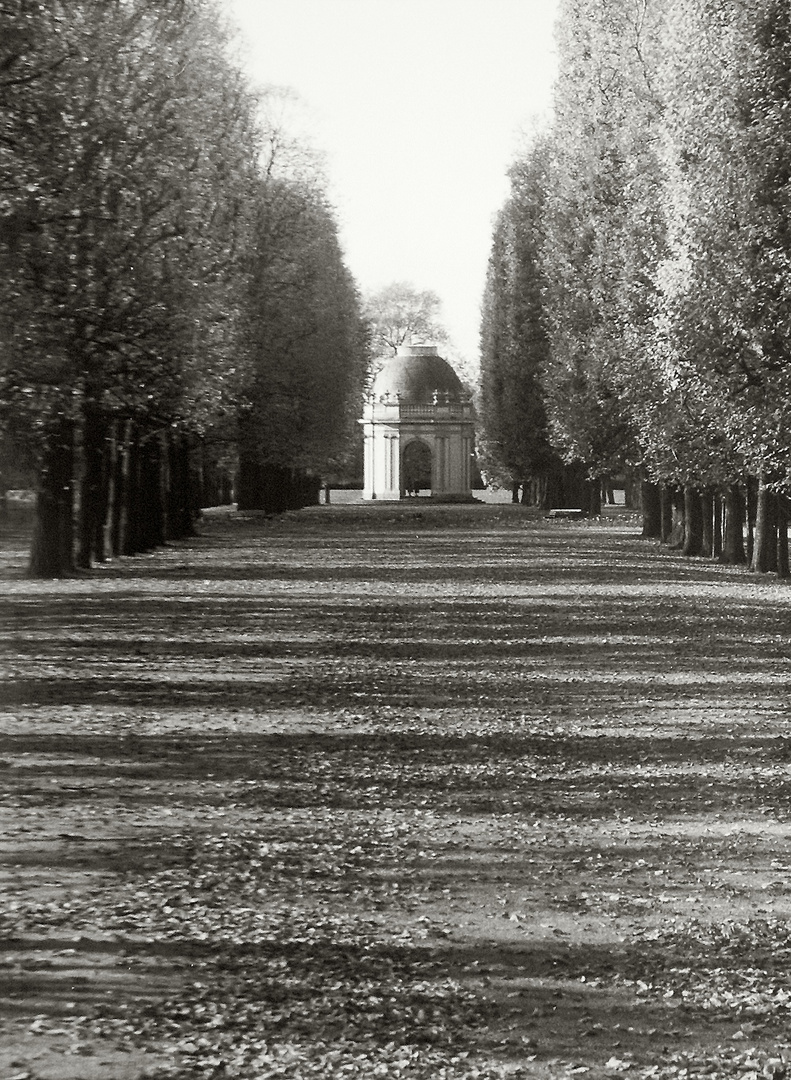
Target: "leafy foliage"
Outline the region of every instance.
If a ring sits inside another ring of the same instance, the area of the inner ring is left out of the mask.
[[[735,5],[730,11],[677,4],[669,25],[670,44],[663,72],[667,99],[676,101],[684,87],[685,109],[670,109],[665,123],[668,183],[667,200],[673,258],[661,267],[663,317],[671,366],[705,427],[718,434],[721,444],[755,476],[767,471],[781,477],[787,472],[790,446],[788,439],[789,366],[783,341],[787,294],[787,195],[784,182],[789,136],[785,114],[788,57],[781,44],[786,20],[775,4]],[[695,81],[689,82],[690,42],[694,51]]]
[[[433,344],[442,344],[448,341],[448,335],[439,318],[440,301],[438,296],[430,290],[419,290],[407,282],[395,282],[365,297],[364,312],[371,325],[372,342],[375,355],[381,358],[394,354],[400,345],[421,341]]]
[[[15,449],[3,455],[7,469],[25,466],[38,472],[39,508],[31,558],[32,573],[55,576],[113,554],[142,550],[191,531],[206,474],[222,470],[227,490],[234,466],[237,412],[255,400],[266,441],[293,470],[327,465],[347,453],[367,356],[356,291],[339,250],[333,216],[308,161],[273,121],[271,126],[228,55],[227,34],[213,5],[205,0],[119,0],[38,5],[24,1],[3,3],[3,42],[0,57],[0,266],[3,270],[0,377],[0,432]],[[264,369],[285,370],[279,385]],[[273,391],[263,404],[260,384]]]
[[[787,160],[788,18],[776,2],[721,4],[692,0],[564,0],[558,25],[560,67],[541,198],[513,220],[518,236],[542,235],[537,264],[543,284],[538,293],[547,342],[539,383],[517,407],[525,428],[533,427],[531,411],[539,400],[546,411],[551,447],[595,476],[634,465],[656,482],[688,488],[685,504],[691,514],[701,491],[707,490],[706,529],[713,534],[711,491],[758,487],[753,567],[788,575],[786,502],[776,494],[789,488],[789,367],[784,328],[788,312]],[[515,289],[504,276],[489,283],[503,305],[511,293],[530,295],[530,284]],[[696,543],[692,518],[685,523],[688,554],[712,553],[716,545]],[[499,374],[484,372],[483,396],[497,397]],[[497,226],[493,258],[502,260],[502,221]],[[492,297],[487,297],[485,334],[492,332]],[[517,366],[527,375],[533,361],[522,359]]]
[[[547,181],[547,147],[537,144],[530,156],[514,166],[511,175],[512,197],[500,213],[495,229],[482,310],[479,408],[483,429],[484,457],[505,468],[510,479],[517,482],[544,472],[552,462],[542,380],[549,349],[543,293],[546,287],[541,260],[543,244],[543,218]]]
[[[274,162],[268,179],[259,187],[248,304],[248,342],[250,366],[242,417],[242,455],[263,465],[291,466],[322,475],[336,471],[349,454],[360,410],[368,363],[368,342],[356,287],[345,265],[332,212],[323,197],[305,185],[277,176]]]
[[[547,280],[546,307],[551,346],[544,378],[554,441],[568,459],[584,461],[596,474],[618,468],[635,450],[627,387],[637,385],[642,357],[642,341],[651,318],[650,275],[661,241],[661,220],[655,208],[655,178],[652,141],[657,105],[649,80],[657,25],[645,5],[625,2],[571,2],[562,7],[559,37],[561,64],[555,99],[551,167],[548,173],[543,269]]]

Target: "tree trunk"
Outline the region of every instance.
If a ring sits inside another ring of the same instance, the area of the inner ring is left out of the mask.
[[[553,509],[562,508],[566,505],[564,499],[564,478],[565,466],[560,464],[551,467],[547,474],[547,486],[544,511],[548,512]]]
[[[155,437],[157,448],[157,463],[161,525],[160,531],[161,539],[157,544],[166,544],[170,534],[170,492],[171,486],[170,463],[170,433],[166,429]]]
[[[190,502],[195,501],[199,511],[205,506],[217,505],[216,501],[206,502],[207,488],[209,477],[209,470],[207,464],[204,441],[198,437],[193,438],[185,434],[185,441],[187,445],[187,458],[195,486],[194,491],[191,491],[191,497]]]
[[[723,541],[722,560],[726,564],[737,565],[743,564],[747,561],[744,545],[744,523],[746,506],[742,491],[738,484],[730,484],[726,490],[724,498],[725,502],[725,525]]]
[[[169,463],[170,483],[168,504],[169,508],[168,522],[169,526],[168,536],[172,539],[180,539],[194,534],[190,490],[190,450],[188,438],[183,431],[171,437],[169,449]]]
[[[511,490],[511,502],[515,504],[519,503],[520,497],[520,483],[513,483]]]
[[[585,493],[587,497],[582,507],[587,516],[597,518],[601,516],[602,512],[602,483],[600,477],[586,482],[587,491]]]
[[[74,453],[74,425],[70,419],[59,417],[50,427],[44,452],[44,461],[37,494],[36,509],[28,572],[31,577],[54,578],[66,576],[74,571],[74,484],[73,475]]]
[[[104,516],[97,545],[97,558],[101,563],[111,557],[114,552],[114,525],[116,513],[118,449],[118,422],[112,419],[108,424],[106,436],[104,459]]]
[[[624,503],[625,509],[636,510],[637,506],[642,478],[639,471],[630,467],[624,470]]]
[[[673,530],[673,503],[672,490],[670,486],[666,484],[661,484],[659,489],[661,526],[660,538],[663,543],[670,543]]]
[[[258,510],[263,508],[263,466],[253,458],[242,454],[240,456],[237,486],[237,503],[239,511]]]
[[[755,530],[757,510],[758,483],[754,477],[748,477],[746,481],[746,506],[747,528],[747,561],[751,566],[753,561],[755,537]]]
[[[672,550],[680,550],[684,547],[686,535],[686,526],[685,507],[684,488],[674,487],[672,491],[672,520],[671,531],[668,543]]]
[[[131,534],[133,527],[131,508],[134,462],[133,448],[134,442],[134,422],[128,418],[123,424],[116,452],[115,483],[115,493],[112,523],[112,549],[114,556],[129,555],[133,548]]]
[[[142,455],[139,435],[135,424],[131,429],[131,436],[128,448],[128,472],[125,496],[126,530],[125,528],[123,555],[131,555],[143,550],[141,507],[143,496],[142,469]]]
[[[140,450],[140,475],[138,551],[149,551],[165,543],[165,521],[162,441],[160,433],[150,434],[143,440]]]
[[[777,498],[767,487],[763,475],[759,481],[756,510],[755,533],[751,569],[758,573],[766,573],[777,569]]]
[[[542,473],[539,484],[536,504],[543,514],[547,514],[552,508],[552,473],[548,470]]]
[[[714,496],[711,488],[706,488],[699,493],[701,520],[701,537],[699,554],[706,558],[712,558],[714,554]]]
[[[721,493],[716,490],[713,494],[713,536],[712,557],[719,560],[721,559],[723,548],[723,501]]]
[[[81,459],[81,477],[78,519],[78,540],[77,565],[85,570],[91,568],[93,556],[97,554],[100,547],[106,508],[105,477],[105,454],[106,420],[98,409],[86,408],[82,422]]]
[[[703,538],[703,517],[700,492],[689,484],[684,486],[684,541],[681,551],[684,556],[693,557],[701,555]]]
[[[641,484],[642,538],[659,539],[662,535],[662,510],[659,485],[644,479]]]
[[[776,568],[778,577],[786,579],[790,576],[789,563],[789,543],[788,538],[789,516],[789,498],[783,494],[776,494],[777,531],[777,545]]]
[[[190,536],[196,535],[196,524],[200,519],[201,513],[202,463],[200,458],[195,452],[195,438],[186,432],[184,437],[187,483],[186,502],[188,515],[185,524],[186,531],[183,535]]]

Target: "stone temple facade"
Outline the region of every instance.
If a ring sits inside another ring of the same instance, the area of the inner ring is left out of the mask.
[[[361,420],[365,434],[364,499],[397,500],[417,495],[428,496],[440,501],[468,501],[472,499],[474,424],[472,399],[454,371],[432,345],[401,346],[396,355],[388,360],[376,377]]]

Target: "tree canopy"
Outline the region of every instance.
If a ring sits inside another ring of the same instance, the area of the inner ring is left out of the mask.
[[[364,313],[370,324],[372,344],[375,355],[382,357],[395,354],[399,346],[415,339],[441,345],[448,341],[448,334],[440,319],[440,300],[437,294],[430,290],[420,290],[406,282],[394,282],[377,291],[366,295],[364,303]]]

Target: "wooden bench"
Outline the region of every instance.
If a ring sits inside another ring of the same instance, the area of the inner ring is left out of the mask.
[[[561,508],[548,511],[547,517],[553,519],[570,519],[583,518],[585,515],[583,509],[573,508]]]

